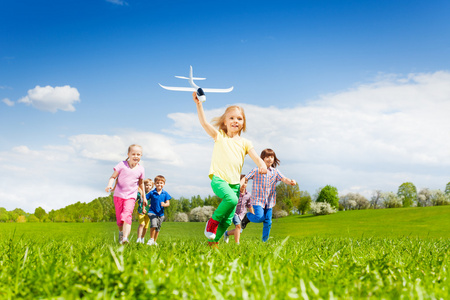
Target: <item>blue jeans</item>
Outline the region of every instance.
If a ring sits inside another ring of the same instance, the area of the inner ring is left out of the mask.
[[[265,242],[268,240],[270,233],[272,222],[272,208],[264,208],[258,205],[253,205],[254,210],[255,214],[253,214],[249,212],[247,213],[247,217],[249,221],[255,223],[259,223],[263,222],[264,224],[263,228],[262,241]]]

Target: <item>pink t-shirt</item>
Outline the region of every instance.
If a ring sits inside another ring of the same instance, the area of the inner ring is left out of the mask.
[[[114,197],[119,197],[125,199],[132,199],[130,198],[136,199],[137,195],[138,187],[139,183],[139,179],[145,179],[145,173],[144,169],[140,164],[136,165],[132,170],[129,166],[127,161],[123,161],[118,163],[114,170],[118,172],[119,174],[117,181],[117,185],[114,192]]]

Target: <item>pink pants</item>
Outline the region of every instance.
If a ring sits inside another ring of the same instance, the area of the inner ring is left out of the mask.
[[[130,224],[131,226],[132,222],[132,214],[134,209],[135,203],[135,199],[131,198],[132,199],[125,199],[118,197],[113,196],[114,202],[116,215],[117,225],[122,227],[124,223]]]

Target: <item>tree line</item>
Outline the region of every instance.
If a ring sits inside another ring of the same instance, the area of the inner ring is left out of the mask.
[[[340,196],[337,188],[330,185],[317,189],[315,194],[311,196],[307,191],[300,190],[299,185],[291,186],[282,182],[277,185],[276,205],[273,210],[274,218],[295,214],[306,214],[310,212],[312,203],[327,203],[336,210],[379,209],[406,207],[422,207],[429,206],[450,205],[450,181],[444,191],[425,188],[418,191],[413,183],[407,182],[399,186],[397,193],[375,190],[369,199],[358,193],[350,193]],[[52,210],[47,213],[43,208],[39,207],[35,209],[34,213],[27,213],[19,208],[9,211],[0,206],[0,222],[104,222],[116,221],[113,199],[112,195],[97,198],[88,203],[78,202],[56,210]],[[165,209],[166,220],[173,221],[178,213],[184,213],[189,214],[194,208],[208,206],[217,208],[221,200],[216,196],[208,196],[203,198],[199,195],[189,198],[181,197],[177,199],[171,199],[169,207]],[[133,216],[133,221],[137,221],[137,204]]]

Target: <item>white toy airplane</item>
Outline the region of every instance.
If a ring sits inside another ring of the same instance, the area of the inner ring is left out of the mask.
[[[197,93],[197,98],[202,102],[206,101],[206,97],[205,92],[220,93],[225,93],[230,92],[233,90],[233,86],[227,89],[223,89],[201,88],[194,83],[194,80],[204,80],[207,78],[199,78],[193,77],[193,69],[191,65],[190,68],[190,75],[188,79],[188,77],[180,76],[175,76],[176,78],[187,79],[192,87],[170,87],[159,84],[162,88],[169,90],[178,91],[189,91],[191,92],[196,91]]]

